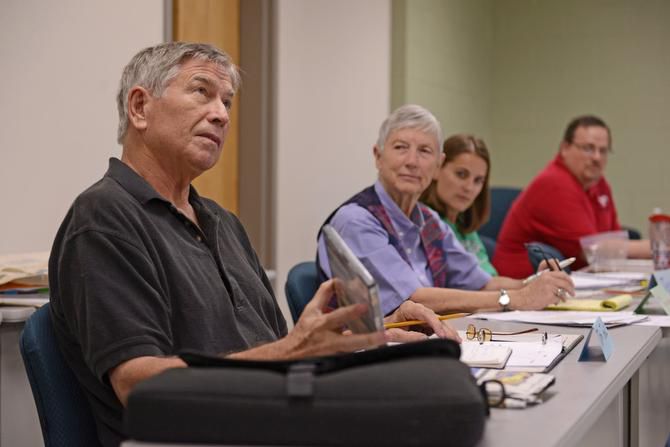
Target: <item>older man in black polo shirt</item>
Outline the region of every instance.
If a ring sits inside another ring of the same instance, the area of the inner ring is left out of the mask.
[[[167,43],[140,51],[124,70],[117,102],[120,116],[118,140],[123,147],[121,160],[111,158],[106,176],[77,197],[55,238],[50,261],[51,314],[60,348],[91,402],[100,438],[104,446],[117,446],[123,438],[122,415],[128,394],[137,383],[168,368],[186,366],[175,354],[186,349],[250,359],[287,359],[355,350],[378,345],[385,340],[382,334],[342,335],[339,328],[366,310],[360,306],[345,307],[328,314],[321,313],[332,292],[330,281],[321,286],[294,329],[287,335],[287,327],[261,265],[238,219],[212,201],[199,196],[190,183],[218,161],[228,128],[230,107],[239,82],[239,72],[227,55],[208,44]],[[413,303],[399,309],[390,320],[425,319],[439,335],[458,338],[451,329],[442,325],[431,311]]]

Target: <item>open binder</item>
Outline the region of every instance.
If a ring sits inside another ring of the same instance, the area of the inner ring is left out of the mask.
[[[584,337],[582,334],[547,334],[548,338],[560,336],[562,340],[560,350],[557,355],[543,363],[538,363],[534,365],[516,365],[508,364],[505,369],[509,371],[517,371],[534,372],[547,373],[553,369],[571,350],[575,348]]]

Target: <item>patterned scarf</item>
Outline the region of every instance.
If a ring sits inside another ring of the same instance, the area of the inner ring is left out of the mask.
[[[443,249],[442,242],[446,234],[440,227],[439,222],[433,215],[429,208],[418,202],[417,207],[413,212],[420,212],[424,220],[424,224],[420,231],[421,244],[426,255],[435,287],[447,287],[447,270],[446,254]],[[328,224],[339,208],[348,204],[354,203],[368,210],[382,225],[389,235],[389,242],[397,251],[404,260],[409,264],[409,260],[405,251],[401,245],[399,237],[392,223],[373,186],[370,186],[352,197],[335,210],[322,225]],[[320,283],[327,279],[324,273],[318,267]]]

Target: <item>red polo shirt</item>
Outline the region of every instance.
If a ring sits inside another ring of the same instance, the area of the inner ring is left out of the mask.
[[[578,269],[586,265],[578,238],[599,232],[619,230],[620,228],[610,186],[603,177],[593,186],[585,191],[574,175],[567,168],[558,154],[540,173],[519,196],[512,206],[505,220],[497,241],[493,263],[500,275],[516,278],[522,278],[534,273],[523,243],[532,242],[542,242],[556,247],[566,257],[576,256],[577,260],[571,268]]]

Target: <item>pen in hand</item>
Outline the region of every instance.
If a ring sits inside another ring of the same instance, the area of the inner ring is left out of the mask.
[[[531,282],[545,272],[550,271],[551,267],[540,271],[530,276],[523,280],[523,284],[525,285]],[[569,266],[576,261],[576,257],[571,257],[559,262],[558,263],[559,269],[561,270]],[[548,261],[546,265],[551,266]]]

